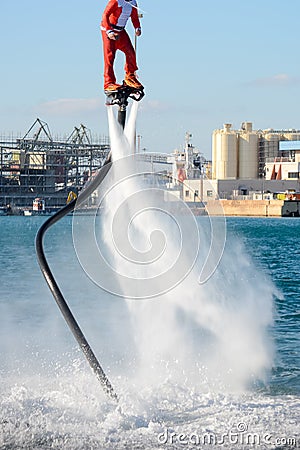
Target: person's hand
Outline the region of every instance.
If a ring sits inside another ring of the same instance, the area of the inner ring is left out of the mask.
[[[141,29],[139,28],[138,27],[135,31],[136,36],[140,36],[141,34]]]
[[[115,33],[112,31],[107,34],[109,39],[114,40],[118,40],[119,38],[119,34],[117,33]]]

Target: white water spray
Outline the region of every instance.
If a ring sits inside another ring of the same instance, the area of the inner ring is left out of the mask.
[[[263,378],[272,365],[272,348],[266,332],[273,319],[273,285],[258,272],[239,241],[227,240],[224,254],[225,218],[202,217],[196,220],[186,205],[177,199],[167,196],[161,185],[162,177],[151,175],[151,169],[134,152],[135,130],[137,104],[133,103],[124,132],[118,124],[114,115],[113,107],[108,107],[108,113],[113,165],[98,192],[99,213],[85,227],[84,237],[81,227],[73,227],[74,243],[80,261],[89,277],[106,291],[125,299],[131,319],[124,326],[134,338],[134,347],[131,352],[135,357],[133,364],[134,379],[128,381],[133,385],[166,393],[175,386],[201,392],[244,389],[255,380]],[[198,282],[205,266],[205,283]]]

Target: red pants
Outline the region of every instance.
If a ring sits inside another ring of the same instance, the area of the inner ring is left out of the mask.
[[[125,74],[133,73],[138,70],[135,51],[126,30],[122,30],[119,34],[119,39],[115,40],[109,39],[105,31],[102,31],[103,48],[104,58],[104,89],[111,83],[116,83],[116,79],[113,66],[117,49],[121,51],[125,54],[126,59],[125,64]]]

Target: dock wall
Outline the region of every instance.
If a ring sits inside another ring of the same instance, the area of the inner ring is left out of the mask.
[[[266,217],[281,217],[282,213],[282,207],[285,201],[277,200],[219,200],[218,202],[214,201],[207,202],[207,209],[210,215],[219,215],[220,211],[220,203],[221,203],[225,216],[243,216]]]

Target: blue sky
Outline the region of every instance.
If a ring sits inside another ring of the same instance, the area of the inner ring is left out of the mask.
[[[274,128],[300,128],[300,121],[298,104],[300,83],[299,44],[300,0],[255,0],[246,3],[240,0],[178,1],[139,0],[139,5],[143,13],[142,25],[143,33],[138,42],[139,78],[145,86],[146,96],[141,103],[138,118],[137,131],[141,136],[141,146],[149,151],[170,152],[183,146],[186,130],[193,134],[193,144],[209,158],[211,154],[211,132],[228,122],[238,129],[243,121],[253,121],[255,129]],[[0,0],[0,31],[1,68],[0,75],[0,133],[25,133],[37,117],[47,122],[53,135],[70,134],[74,127],[82,123],[98,135],[108,135],[108,129],[102,78],[103,69],[102,48],[99,25],[106,1],[53,0],[46,2],[34,0]],[[123,73],[123,55],[119,53],[116,70],[120,81]],[[132,25],[128,24],[127,28],[132,37]]]

